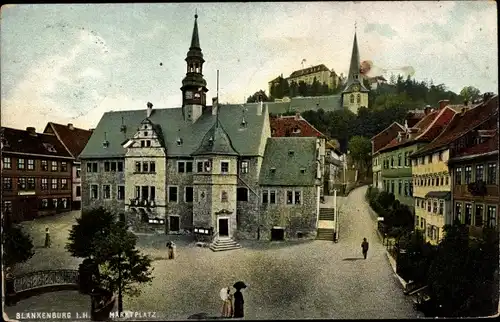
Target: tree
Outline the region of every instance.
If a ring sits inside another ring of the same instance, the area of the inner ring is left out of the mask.
[[[354,136],[349,140],[348,147],[351,157],[356,164],[358,164],[358,167],[363,168],[368,171],[371,163],[371,151],[372,147],[371,142],[367,137],[361,136]]]
[[[24,232],[21,227],[11,225],[6,223],[2,238],[3,248],[3,264],[7,267],[11,267],[19,263],[25,262],[31,258],[34,254],[33,250],[34,246],[31,237]]]
[[[479,98],[480,94],[480,90],[472,86],[465,86],[460,92],[460,96],[465,100],[469,102],[471,102]]]
[[[259,90],[252,95],[248,97],[247,102],[248,103],[254,103],[259,102],[259,97],[262,97],[262,101],[265,102],[271,102],[275,100],[271,97],[269,97],[267,96],[265,91],[263,90]]]

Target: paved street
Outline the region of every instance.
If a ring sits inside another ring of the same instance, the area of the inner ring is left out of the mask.
[[[249,287],[243,291],[245,300],[245,318],[250,319],[286,319],[309,318],[358,319],[411,318],[420,316],[413,310],[410,298],[404,296],[386,257],[385,250],[375,233],[375,224],[368,212],[364,196],[366,187],[355,190],[340,202],[341,208],[339,243],[335,244],[327,241],[273,242],[241,241],[242,249],[228,252],[213,252],[206,248],[198,248],[184,238],[177,238],[177,257],[173,260],[166,260],[165,242],[168,236],[140,236],[139,247],[154,258],[154,280],[152,285],[144,286],[141,296],[134,298],[124,297],[125,310],[162,312],[156,317],[163,319],[185,319],[194,313],[205,313],[211,316],[219,316],[222,303],[219,297],[219,289],[242,279]],[[79,263],[57,248],[64,247],[63,231],[70,228],[70,224],[61,224],[61,238],[50,251],[58,254],[57,265],[69,264],[75,267]],[[22,301],[15,307],[15,311],[22,311],[23,305],[41,303],[51,297],[44,295]],[[363,261],[360,245],[364,236],[370,243],[368,258]],[[54,307],[59,307],[58,299],[66,293],[53,293]],[[32,267],[44,267],[50,264],[31,260]],[[83,309],[88,306],[88,297],[81,297],[82,304],[76,307]],[[59,221],[71,222],[66,217]],[[43,233],[44,226],[37,229]]]

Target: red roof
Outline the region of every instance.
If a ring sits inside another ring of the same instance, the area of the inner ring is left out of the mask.
[[[374,154],[383,147],[385,146],[395,138],[397,137],[398,133],[399,132],[404,130],[404,127],[398,123],[397,122],[393,122],[392,124],[381,132],[376,135],[372,138],[372,153]]]
[[[26,130],[15,129],[13,128],[1,127],[2,145],[3,153],[13,152],[14,153],[21,153],[43,155],[49,156],[66,157],[70,158],[72,157],[55,135],[51,134],[44,134],[34,132],[34,128],[32,133],[30,133]]]
[[[431,141],[437,137],[444,129],[450,122],[453,117],[456,113],[454,110],[447,107],[444,107],[442,111],[439,116],[435,118],[434,122],[429,126],[427,128],[423,133],[416,138],[416,139],[424,141]]]
[[[319,131],[306,120],[300,116],[297,119],[297,116],[283,116],[281,117],[274,117],[270,118],[270,122],[272,131],[272,137],[288,137],[292,136],[305,137],[327,137]]]
[[[429,144],[415,153],[414,155],[421,154],[447,146],[455,140],[461,137],[481,124],[498,114],[498,95],[488,101],[462,113],[456,113],[452,120],[441,134]]]
[[[78,157],[85,147],[92,134],[92,131],[73,127],[71,124],[65,125],[49,122],[46,127],[44,132],[47,133],[53,132],[57,136],[72,155],[76,158]]]
[[[497,151],[498,151],[499,137],[497,132],[494,137],[492,137],[482,143],[466,148],[460,151],[460,152],[453,156],[453,158],[455,158],[467,156],[478,155],[490,152]]]

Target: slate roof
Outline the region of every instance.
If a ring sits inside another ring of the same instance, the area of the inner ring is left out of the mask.
[[[260,173],[259,184],[267,186],[312,186],[316,185],[316,138],[308,137],[274,137],[269,139],[268,137],[263,161]],[[301,173],[301,169],[305,169],[305,173]],[[294,151],[291,156],[289,151]]]
[[[92,131],[65,125],[49,122],[43,132],[48,133],[48,128],[52,129],[53,132],[63,144],[69,151],[73,157],[77,158],[80,153],[82,152],[86,145],[92,134]]]
[[[293,116],[271,117],[270,120],[271,128],[271,132],[273,137],[287,137],[291,136],[302,137],[327,137],[319,131],[306,120],[301,116],[297,116]],[[298,133],[294,133],[295,128],[301,131]]]
[[[424,147],[415,152],[411,157],[417,157],[432,151],[436,151],[442,149],[447,148],[450,143],[459,138],[471,130],[498,114],[498,94],[485,103],[477,105],[474,108],[467,110],[463,113],[456,113],[453,118],[441,134],[434,139],[434,140]]]
[[[347,81],[345,88],[342,92],[347,92],[351,91],[352,85],[357,84],[360,86],[360,92],[370,92],[366,88],[361,80],[362,79],[360,62],[360,58],[358,46],[356,32],[354,38],[350,64],[348,76]],[[359,78],[357,79],[354,78],[354,75],[358,75]]]
[[[292,97],[289,102],[268,102],[264,104],[267,104],[269,109],[269,113],[276,115],[288,113],[297,112],[301,113],[310,110],[317,110],[322,109],[326,112],[331,111],[341,110],[344,108],[342,106],[341,95],[331,95],[327,96],[303,97]],[[248,103],[245,105],[254,104],[258,104],[256,103]]]
[[[232,144],[231,140],[226,132],[223,128],[218,118],[216,122],[212,127],[205,135],[202,140],[200,145],[196,151],[191,155],[230,155],[237,156],[238,152],[234,148]]]
[[[58,157],[73,158],[63,145],[54,134],[36,133],[36,137],[32,135],[25,130],[15,129],[13,128],[3,127],[1,128],[2,146],[2,153],[20,153],[42,155],[50,157]],[[54,148],[56,152],[50,152],[49,149],[50,146]]]
[[[153,109],[150,119],[153,123],[160,127],[163,134],[163,139],[169,156],[188,157],[199,147],[204,135],[214,126],[216,116],[212,115],[211,107],[208,107],[194,124],[183,120],[181,108]],[[79,157],[84,158],[107,158],[122,157],[126,154],[122,144],[127,138],[132,138],[141,122],[146,116],[146,109],[110,112],[105,113],[94,131],[88,143]],[[262,111],[261,115],[257,115],[257,104],[246,106],[248,110],[245,114],[246,127],[241,126],[243,114],[241,105],[219,105],[219,119],[224,129],[228,134],[236,151],[241,155],[248,156],[258,155],[264,123],[267,111]],[[108,148],[103,148],[104,132],[109,143]],[[126,128],[125,133],[121,132],[122,119]],[[183,142],[179,147],[176,141],[179,136]]]

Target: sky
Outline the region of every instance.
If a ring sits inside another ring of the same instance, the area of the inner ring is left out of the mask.
[[[6,5],[1,8],[0,33],[1,95],[1,125],[23,129],[31,125],[41,132],[48,121],[94,129],[104,112],[146,108],[147,101],[153,103],[154,108],[181,107],[182,98],[180,88],[186,69],[185,57],[189,48],[194,22],[194,14],[197,9],[200,44],[206,61],[203,72],[208,84],[207,102],[216,96],[216,74],[219,69],[219,100],[224,103],[241,103],[259,89],[268,90],[268,81],[281,74],[285,77],[302,67],[301,62],[306,59],[305,67],[321,64],[347,75],[355,30],[355,24],[361,60],[370,60],[373,64],[372,73],[386,75],[413,70],[415,79],[445,84],[449,89],[458,93],[464,86],[475,86],[482,92],[498,92],[497,11],[494,1],[356,2],[262,2],[243,3],[67,4]]]

